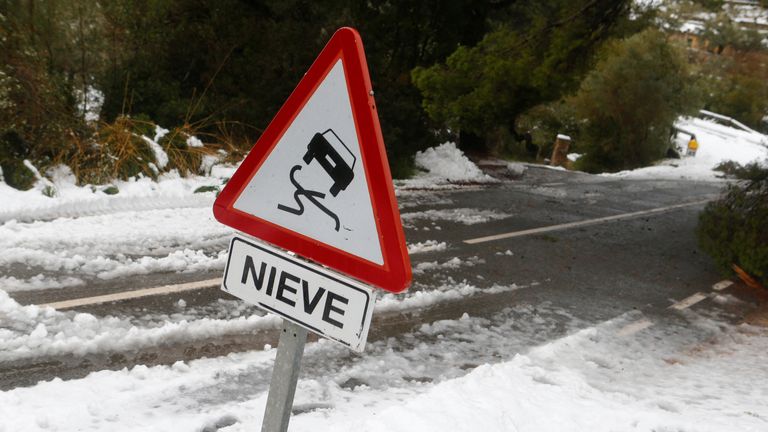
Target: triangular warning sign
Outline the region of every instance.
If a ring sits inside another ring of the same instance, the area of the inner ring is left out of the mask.
[[[411,281],[411,269],[379,123],[361,38],[353,28],[342,28],[336,32],[254,146],[214,203],[214,215],[222,223],[373,285],[394,292],[403,291]]]

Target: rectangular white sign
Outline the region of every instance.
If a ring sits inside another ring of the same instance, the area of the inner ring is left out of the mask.
[[[247,302],[261,307],[327,338],[338,342],[356,351],[363,352],[370,325],[374,300],[373,292],[369,287],[320,267],[291,256],[275,248],[235,236],[230,243],[229,255],[222,284],[223,290]]]

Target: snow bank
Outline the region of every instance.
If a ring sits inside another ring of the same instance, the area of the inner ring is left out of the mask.
[[[447,142],[438,146],[416,153],[414,160],[416,167],[425,171],[408,180],[400,180],[395,183],[401,187],[414,188],[442,188],[458,183],[494,183],[498,181],[484,173],[458,149],[455,143]]]
[[[682,158],[678,159],[666,159],[653,166],[610,174],[602,175],[636,179],[684,179],[708,181],[716,180],[723,174],[712,170],[720,163],[730,160],[743,164],[768,160],[768,136],[758,133],[754,133],[722,125],[710,120],[695,118],[680,118],[676,124],[679,129],[695,134],[699,147],[695,157],[684,156],[689,136],[685,134],[679,134],[676,143]]]
[[[698,360],[691,365],[658,365],[656,370],[642,369],[647,380],[629,383],[619,378],[620,385],[593,382],[583,369],[615,369],[615,364],[602,364],[583,351],[575,358],[572,347],[585,348],[593,344],[588,340],[599,336],[595,329],[589,329],[526,355],[519,355],[507,363],[480,366],[464,377],[441,383],[405,403],[391,405],[367,418],[347,408],[333,413],[327,420],[315,413],[300,418],[291,425],[298,431],[316,430],[331,427],[339,430],[390,431],[608,431],[626,430],[725,431],[762,430],[768,412],[759,396],[760,390],[747,388],[752,384],[749,361],[761,363],[760,349],[768,348],[767,338],[757,338],[748,342],[746,355],[722,355]],[[730,383],[720,377],[730,373],[737,373],[737,382]],[[658,394],[648,394],[649,387],[658,390]],[[641,378],[637,373],[629,371],[633,378]]]
[[[48,222],[19,223],[13,220],[0,225],[0,268],[28,267],[37,273],[34,277],[0,274],[0,288],[7,291],[52,288],[75,285],[76,279],[90,278],[106,279],[161,272],[189,272],[224,269],[226,248],[233,231],[215,221],[210,206],[199,208],[187,208],[107,213],[102,215],[73,218],[61,218]]]
[[[163,174],[155,181],[149,178],[132,179],[127,181],[116,181],[111,184],[120,191],[115,195],[110,195],[104,192],[106,186],[77,186],[71,171],[66,166],[58,166],[48,173],[53,177],[51,183],[46,180],[37,184],[50,183],[55,193],[54,197],[44,196],[40,186],[27,191],[19,191],[0,181],[0,224],[9,220],[26,221],[54,219],[60,217],[75,217],[111,213],[130,210],[145,210],[161,208],[210,207],[215,197],[215,192],[194,193],[200,186],[221,186],[224,180],[230,178],[237,166],[230,165],[218,165],[212,168],[211,176],[196,176],[182,177],[175,171]]]

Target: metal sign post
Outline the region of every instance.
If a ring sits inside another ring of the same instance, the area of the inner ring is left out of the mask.
[[[261,432],[286,432],[288,427],[305,344],[308,333],[306,329],[287,320],[283,320],[283,325],[279,340],[276,358],[270,385],[266,407]]]
[[[262,432],[283,432],[287,430],[308,330],[358,352],[363,352],[371,321],[375,297],[370,285],[395,293],[405,290],[412,280],[411,267],[361,38],[355,29],[345,27],[336,31],[214,202],[213,211],[216,220],[256,239],[234,237],[230,245],[222,288],[226,292],[284,318],[262,426]]]

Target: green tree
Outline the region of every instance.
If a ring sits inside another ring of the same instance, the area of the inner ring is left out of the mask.
[[[591,172],[609,171],[634,168],[647,165],[663,157],[670,144],[670,137],[673,123],[677,117],[697,108],[699,104],[695,81],[690,73],[686,60],[680,49],[670,44],[661,32],[651,29],[610,45],[600,53],[601,59],[594,70],[584,80],[578,93],[574,99],[574,106],[578,117],[584,119],[579,136],[580,150],[586,152],[577,165],[580,169]]]
[[[753,52],[736,52],[728,56],[711,56],[697,66],[704,90],[704,107],[709,110],[717,112],[734,118],[756,129],[764,132],[768,131],[768,124],[764,119],[768,112],[768,54],[763,50]]]
[[[0,162],[6,182],[22,189],[30,188],[35,178],[22,161],[29,159],[41,166],[50,162],[71,137],[83,137],[88,132],[77,109],[77,102],[73,91],[76,81],[85,75],[80,63],[73,63],[72,45],[67,42],[72,40],[73,17],[71,5],[33,0],[0,0],[0,99]]]
[[[432,118],[455,131],[469,132],[488,137],[501,135],[497,132],[501,127],[516,136],[515,123],[518,116],[529,109],[542,103],[556,100],[577,86],[582,76],[592,66],[592,54],[601,43],[613,35],[619,22],[627,19],[630,1],[592,0],[588,1],[518,2],[501,18],[502,22],[496,30],[488,34],[475,47],[461,46],[442,63],[426,68],[416,68],[411,76],[424,97],[423,106]]]
[[[405,0],[394,2],[349,2],[351,21],[360,31],[364,40],[389,160],[395,176],[404,176],[408,174],[414,153],[436,143],[438,138],[432,131],[436,128],[421,106],[422,97],[411,78],[411,70],[416,67],[428,66],[443,61],[460,45],[472,45],[477,43],[488,30],[488,18],[506,8],[515,1],[481,0]]]
[[[701,248],[712,257],[719,269],[725,274],[732,275],[732,265],[736,264],[768,287],[768,232],[765,228],[765,222],[768,218],[768,167],[756,163],[735,168],[737,176],[744,177],[745,181],[729,185],[723,197],[716,201],[709,203],[699,217],[697,235]]]
[[[104,117],[111,120],[123,113],[142,114],[165,126],[187,123],[205,126],[207,132],[218,133],[223,122],[233,128],[250,144],[266,126],[333,32],[343,25],[357,26],[364,40],[388,153],[395,169],[405,164],[413,153],[435,142],[427,127],[428,120],[420,105],[421,97],[410,81],[410,71],[414,66],[431,64],[444,59],[460,43],[476,43],[486,31],[487,15],[500,6],[497,1],[448,0],[381,2],[326,0],[317,2],[264,0],[258,1],[230,0],[115,0],[104,5],[107,23],[108,65],[102,80],[106,91]]]

